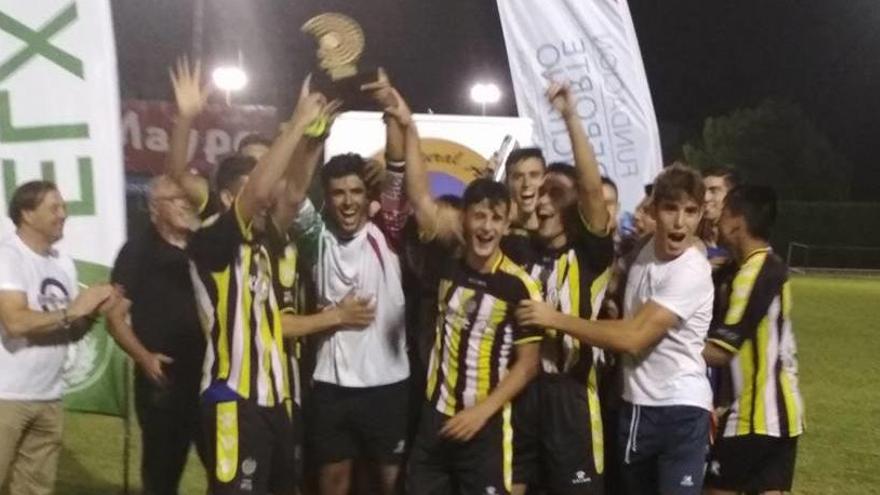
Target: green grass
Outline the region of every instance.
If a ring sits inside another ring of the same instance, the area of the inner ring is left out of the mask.
[[[812,276],[794,278],[794,324],[799,346],[800,384],[806,401],[808,429],[799,446],[795,493],[823,495],[880,493],[880,429],[875,426],[880,414],[880,387],[876,382],[880,370],[880,279],[854,279]],[[87,495],[120,493],[122,484],[122,422],[117,419],[68,413],[57,491],[62,495]],[[204,473],[192,454],[180,494],[204,494]],[[131,470],[135,494],[139,485],[138,428],[134,424]]]

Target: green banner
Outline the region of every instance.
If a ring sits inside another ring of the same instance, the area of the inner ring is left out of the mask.
[[[70,345],[64,370],[65,392],[64,402],[67,410],[102,414],[125,417],[129,411],[126,391],[128,384],[128,358],[116,344],[105,328],[105,322],[102,318],[90,332],[81,339]],[[86,285],[107,281],[109,277],[109,269],[103,266],[82,261],[75,261],[80,283]]]

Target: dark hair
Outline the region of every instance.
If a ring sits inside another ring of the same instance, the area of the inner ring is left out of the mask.
[[[447,205],[458,210],[462,210],[462,204],[463,202],[461,197],[457,195],[453,194],[447,194],[437,197],[435,200],[438,204],[442,203]]]
[[[709,177],[720,177],[725,180],[728,190],[732,189],[742,184],[741,176],[735,169],[729,166],[712,166],[702,171],[702,175],[704,178]]]
[[[655,179],[652,193],[653,203],[657,205],[664,201],[678,201],[685,198],[690,198],[702,206],[705,195],[705,188],[700,173],[690,167],[677,161],[664,169]]]
[[[215,185],[218,192],[224,190],[231,190],[234,184],[240,177],[248,175],[251,173],[256,164],[256,160],[252,157],[238,154],[233,154],[222,159],[217,168],[215,175]]]
[[[244,148],[251,145],[262,145],[267,147],[271,146],[272,142],[271,140],[261,135],[256,133],[252,133],[244,136],[239,142],[237,150],[240,154]]]
[[[725,200],[725,209],[735,216],[743,216],[749,233],[753,237],[763,240],[768,241],[777,216],[777,198],[774,188],[766,186],[738,186],[729,192]]]
[[[489,178],[479,178],[472,181],[465,190],[463,196],[463,208],[466,209],[470,206],[481,202],[485,200],[489,201],[490,206],[495,206],[503,203],[509,210],[510,206],[510,197],[506,186]]]
[[[361,155],[353,153],[347,153],[334,156],[321,168],[321,180],[323,188],[326,189],[331,179],[336,179],[350,175],[355,175],[365,181],[364,175],[365,171],[366,161]]]
[[[619,192],[617,184],[611,178],[606,176],[602,176],[601,179],[602,184],[607,185],[613,189],[616,196],[619,196]]]
[[[27,182],[21,185],[15,190],[9,203],[8,214],[17,228],[20,225],[24,211],[32,211],[39,207],[48,192],[58,190],[56,184],[50,181],[39,180]]]
[[[541,162],[542,166],[546,166],[546,162],[541,148],[535,147],[528,147],[524,148],[519,148],[512,151],[508,156],[505,162],[505,169],[508,175],[510,174],[510,170],[518,163],[529,158],[536,158]]]
[[[578,183],[577,177],[577,173],[575,169],[571,164],[564,162],[553,162],[547,165],[545,173],[557,173],[563,175],[567,177],[572,181],[576,187]]]

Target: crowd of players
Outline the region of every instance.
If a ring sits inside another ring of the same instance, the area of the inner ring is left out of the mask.
[[[187,170],[189,132],[209,96],[198,69],[182,62],[171,72],[178,112],[164,174],[151,181],[148,199],[151,225],[121,248],[109,283],[78,290],[73,262],[52,247],[63,234],[66,207],[54,183],[40,181],[23,184],[12,196],[8,211],[18,231],[0,245],[0,487],[6,482],[13,495],[52,492],[61,440],[60,377],[65,343],[88,330],[100,314],[106,316],[111,334],[136,364],[135,404],[143,436],[142,477],[145,494],[175,494],[192,443],[206,468],[211,494],[602,494],[781,493],[791,489],[797,440],[805,425],[799,392],[787,267],[768,245],[777,205],[772,188],[743,184],[730,168],[700,173],[680,163],[664,168],[637,210],[633,229],[619,228],[616,185],[601,173],[567,85],[550,83],[546,97],[568,130],[575,163],[545,163],[540,148],[517,149],[508,156],[504,183],[478,177],[458,197],[432,197],[412,112],[384,73],[363,88],[385,112],[386,140],[382,162],[347,153],[332,157],[321,167],[324,141],[341,106],[303,84],[293,114],[272,141],[251,137],[219,165],[212,182]],[[324,204],[319,211],[307,195],[317,171]]]

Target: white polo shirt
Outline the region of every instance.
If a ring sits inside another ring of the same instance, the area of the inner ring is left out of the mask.
[[[0,323],[0,399],[40,401],[61,399],[63,389],[62,373],[68,349],[68,336],[64,333],[36,338],[12,337]],[[49,255],[44,256],[33,251],[14,233],[0,241],[0,291],[26,292],[29,309],[40,312],[56,311],[66,307],[78,294],[76,270],[72,259],[53,250]]]
[[[657,344],[639,356],[625,356],[623,369],[624,383],[623,398],[632,404],[648,406],[694,406],[712,411],[712,394],[702,353],[711,320],[714,294],[710,265],[705,256],[695,247],[691,247],[672,261],[661,261],[656,258],[653,238],[643,247],[629,272],[624,301],[624,318],[632,318],[647,301],[653,301],[677,315],[678,321]]]

